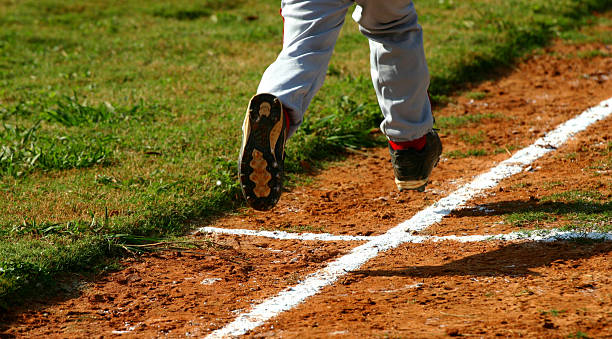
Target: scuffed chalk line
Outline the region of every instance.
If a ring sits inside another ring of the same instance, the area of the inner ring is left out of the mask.
[[[230,235],[253,236],[264,237],[282,240],[292,240],[315,241],[328,241],[332,242],[337,241],[368,241],[373,238],[369,236],[358,236],[336,235],[325,233],[293,233],[281,231],[258,231],[246,229],[231,229],[212,227],[202,227],[195,232],[225,234]]]
[[[362,265],[382,252],[397,247],[402,244],[415,239],[409,232],[422,230],[442,220],[442,218],[467,202],[471,198],[487,189],[494,187],[502,180],[513,175],[521,172],[523,168],[544,155],[556,149],[572,136],[585,129],[592,124],[609,116],[612,112],[612,97],[599,105],[587,110],[578,116],[564,123],[530,146],[521,150],[486,173],[478,176],[470,183],[460,188],[431,206],[419,212],[410,219],[389,230],[384,234],[373,238],[368,242],[355,248],[349,253],[330,262],[327,266],[308,276],[298,284],[288,288],[276,295],[253,307],[250,311],[240,314],[235,320],[224,327],[209,334],[206,338],[222,338],[240,336],[262,325],[267,321],[281,313],[290,310],[308,298],[320,292],[322,288],[330,285],[349,272],[359,269]]]
[[[588,239],[595,240],[612,241],[612,233],[592,232],[579,232],[563,231],[559,229],[523,231],[502,234],[458,236],[453,235],[447,236],[423,236],[413,235],[406,239],[407,243],[454,241],[463,243],[489,241],[545,241]],[[196,230],[203,233],[219,234],[262,237],[280,240],[319,241],[328,242],[353,241],[368,241],[377,237],[375,236],[355,236],[335,235],[327,233],[291,233],[279,231],[259,231],[244,229],[228,229],[212,227],[204,227]]]
[[[524,231],[514,232],[506,234],[488,235],[449,236],[429,237],[425,241],[439,242],[446,241],[454,241],[464,243],[492,241],[525,242],[543,242],[566,241],[586,239],[591,240],[612,241],[612,233],[598,232],[581,232],[563,231],[559,229],[552,229],[548,230],[537,230],[528,232]]]

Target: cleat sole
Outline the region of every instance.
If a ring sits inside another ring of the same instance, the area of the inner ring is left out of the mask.
[[[250,100],[243,126],[243,140],[239,156],[239,174],[242,190],[248,205],[257,210],[269,210],[275,206],[279,199],[283,183],[284,163],[283,159],[286,130],[282,105],[276,97],[270,94],[257,94]]]

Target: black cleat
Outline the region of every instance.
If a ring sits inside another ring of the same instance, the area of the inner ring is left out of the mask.
[[[440,156],[442,152],[442,146],[441,141],[436,131],[431,131],[426,136],[426,145],[422,150],[418,151],[413,149],[399,150],[394,150],[389,146],[395,177],[395,181],[399,191],[408,190],[416,190],[420,192],[424,191],[428,181],[429,176],[434,167],[438,164]]]
[[[271,94],[257,94],[250,100],[243,126],[243,139],[238,162],[241,187],[248,205],[257,210],[265,211],[274,207],[279,200],[283,187],[284,165],[284,150],[287,131],[286,120],[280,100]]]

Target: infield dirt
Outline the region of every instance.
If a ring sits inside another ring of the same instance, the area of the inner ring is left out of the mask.
[[[435,337],[440,336],[565,337],[569,336],[612,337],[612,242],[513,243],[490,241],[475,243],[452,242],[407,244],[381,255],[296,308],[277,317],[247,335],[255,337]],[[425,193],[396,191],[387,149],[368,149],[318,174],[311,185],[285,193],[275,210],[263,213],[247,210],[219,219],[212,226],[221,227],[355,235],[379,235],[453,191],[566,120],[612,96],[612,69],[611,46],[600,44],[569,45],[558,43],[533,56],[496,80],[480,84],[469,90],[479,94],[456,97],[454,102],[436,112],[436,117],[481,117],[476,121],[441,129],[445,155],[435,170]],[[194,239],[210,240],[208,249],[182,253],[160,252],[125,261],[123,269],[83,283],[81,288],[49,301],[34,301],[26,307],[0,316],[2,337],[169,337],[202,336],[231,322],[239,313],[286,288],[353,248],[360,242],[283,241],[264,238],[195,234]],[[562,218],[538,220],[525,224],[509,223],[505,217],[515,211],[537,210],[548,203],[542,198],[567,191],[594,192],[602,201],[611,201],[612,191],[609,155],[612,138],[612,120],[608,118],[587,129],[555,152],[535,162],[527,171],[502,181],[499,186],[470,201],[466,206],[421,233],[431,235],[499,234],[524,229],[563,227],[568,221]],[[473,148],[483,156],[464,156]]]

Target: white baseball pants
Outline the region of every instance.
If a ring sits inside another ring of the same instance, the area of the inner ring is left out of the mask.
[[[360,26],[360,30],[369,40],[371,59],[371,76],[384,119],[380,126],[382,131],[390,140],[398,142],[414,140],[428,133],[434,125],[427,93],[429,76],[423,48],[422,30],[419,24],[412,0],[281,0],[282,14],[285,20],[283,49],[274,63],[265,71],[257,92],[275,94],[287,109],[290,122],[289,135],[293,134],[302,122],[304,114],[315,94],[322,87],[334,46],[349,8],[355,1],[358,5],[352,17]]]

